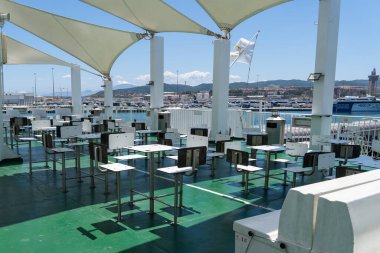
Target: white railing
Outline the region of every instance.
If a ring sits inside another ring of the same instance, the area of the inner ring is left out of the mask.
[[[349,140],[354,143],[360,144],[364,153],[369,152],[372,139],[380,139],[380,117],[346,116],[333,115],[332,119],[331,134],[336,138]],[[243,137],[242,130],[245,128],[254,128],[265,132],[266,124],[266,119],[271,116],[272,112],[265,112],[249,111],[238,109],[229,109],[228,114],[228,125],[232,137]],[[204,127],[211,128],[211,109],[179,109],[168,109],[171,113],[171,127],[176,128],[182,133],[189,133],[191,127]],[[285,138],[291,138],[296,141],[304,141],[310,139],[310,128],[292,127],[292,119],[295,117],[309,117],[311,114],[301,113],[294,113],[280,112],[280,116],[285,119]]]

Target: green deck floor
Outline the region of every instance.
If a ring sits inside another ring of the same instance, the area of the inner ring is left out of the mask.
[[[242,193],[241,176],[223,160],[218,160],[215,178],[210,177],[210,169],[207,165],[200,169],[196,177],[185,177],[184,196],[185,209],[181,211],[178,226],[169,225],[172,219],[172,209],[156,201],[156,214],[152,216],[146,213],[149,208],[149,201],[136,202],[134,207],[123,205],[123,222],[116,223],[116,200],[114,177],[110,178],[110,195],[103,195],[104,183],[96,180],[96,189],[89,189],[89,178],[84,178],[83,182],[68,181],[68,193],[61,193],[61,180],[60,171],[43,170],[44,163],[33,163],[33,176],[28,174],[28,149],[21,146],[20,151],[24,160],[23,164],[8,164],[0,167],[0,187],[1,191],[0,208],[0,252],[140,252],[229,252],[234,252],[234,233],[232,229],[233,221],[264,213],[273,210],[280,209],[288,189],[282,186],[280,181],[270,179],[270,190],[263,191],[263,179],[251,181],[249,194]],[[173,192],[173,182],[159,178],[155,180],[156,195]],[[135,172],[136,189],[142,192],[148,192],[149,177],[141,172]],[[122,191],[123,201],[129,201],[128,173],[122,175]],[[33,160],[42,160],[44,157],[42,148],[36,143],[33,149]],[[135,166],[140,170],[145,171],[145,160],[139,160]],[[88,156],[83,156],[81,160],[84,168],[88,167]],[[169,203],[173,203],[173,196],[162,198]],[[69,160],[66,165],[70,167],[74,167],[74,160]],[[164,165],[173,165],[172,161],[165,159]],[[258,165],[264,166],[264,158],[263,154]],[[74,170],[69,168],[69,174],[74,176]],[[57,164],[59,170],[61,165]]]

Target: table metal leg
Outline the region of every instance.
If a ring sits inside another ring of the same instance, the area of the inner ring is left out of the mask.
[[[133,170],[129,170],[130,184],[130,203],[128,204],[133,205],[134,198],[133,194],[134,196],[134,172]]]
[[[19,150],[19,143],[16,139],[16,151],[18,155],[20,155]]]
[[[154,152],[150,152],[149,155],[150,169],[149,167],[150,175],[150,195],[149,193],[150,201],[150,209],[149,213],[152,214],[154,214],[154,197],[155,199],[154,192]]]
[[[121,222],[120,221],[122,220],[121,215],[121,200],[120,183],[121,183],[120,178],[120,172],[118,172],[116,173],[117,183],[117,204],[118,216],[117,221]]]
[[[215,175],[215,163],[216,157],[212,157],[211,172],[211,177],[214,177]]]
[[[5,140],[7,146],[8,144],[8,134],[6,126],[4,129],[5,129]]]
[[[174,218],[173,225],[177,225],[178,206],[178,174],[175,174],[175,186],[174,203]]]
[[[13,149],[13,132],[14,131],[10,130],[10,137],[11,149]]]
[[[80,152],[80,146],[75,146],[76,156],[76,164],[77,178],[77,182],[82,182],[81,177],[81,169]]]
[[[109,186],[108,177],[108,170],[106,170],[105,173],[105,189],[104,193],[105,195],[109,194],[109,189],[108,184]]]
[[[264,189],[267,190],[268,190],[269,180],[269,175],[270,159],[270,152],[268,151],[266,155],[267,156],[266,159],[265,177],[265,182]]]
[[[53,170],[56,171],[56,154],[53,154]]]
[[[296,174],[298,173],[293,173],[292,187],[295,187],[296,185]]]
[[[28,142],[29,146],[28,144],[29,150],[29,173],[32,174],[32,154],[31,141]]]
[[[66,175],[65,160],[65,153],[62,153],[62,186],[63,184],[62,192],[65,193],[67,192],[66,183]]]
[[[94,163],[92,159],[90,159],[90,187],[91,189],[95,188],[94,177]]]
[[[245,175],[245,193],[248,193],[248,188],[249,176],[249,172],[247,171],[243,171],[243,175]]]
[[[179,207],[183,207],[183,175],[180,175],[180,190],[179,192],[180,196]]]

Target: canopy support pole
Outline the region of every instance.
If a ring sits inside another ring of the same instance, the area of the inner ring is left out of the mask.
[[[104,82],[104,101],[105,115],[107,119],[108,119],[112,118],[113,114],[113,85],[112,80],[105,79]]]
[[[340,0],[325,0],[319,2],[319,9],[318,32],[315,69],[315,73],[322,73],[321,79],[314,81],[313,94],[312,114],[311,131],[311,135],[331,135],[331,130],[332,116],[333,98],[335,82],[336,66],[339,28],[340,10]]]
[[[158,129],[158,113],[159,109],[163,107],[164,82],[164,38],[160,36],[154,36],[150,41],[150,50],[151,54],[150,63],[150,73],[151,77],[150,88],[150,129]]]
[[[82,116],[82,107],[81,88],[81,70],[79,65],[72,65],[71,68],[71,81],[72,101],[72,112],[74,115],[78,115]]]
[[[3,47],[3,35],[1,32],[0,37],[0,163],[5,162],[3,161],[9,160],[20,159],[20,156],[18,155],[6,146],[4,142],[4,137],[3,118],[3,114],[2,109],[3,111],[4,91],[4,86],[3,65],[3,50],[1,50]],[[1,28],[3,24],[4,23],[1,23]]]
[[[212,101],[212,117],[210,137],[214,138],[216,134],[220,133],[223,134],[229,134],[228,123],[228,99],[229,93],[230,55],[230,40],[226,39],[221,39],[214,42],[214,55],[213,78]]]

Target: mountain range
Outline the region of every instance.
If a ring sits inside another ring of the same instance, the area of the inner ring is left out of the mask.
[[[258,88],[269,87],[312,87],[312,82],[308,81],[293,79],[295,80],[278,80],[264,81],[253,83],[236,82],[230,84],[230,89]],[[180,93],[193,92],[208,91],[212,90],[212,83],[204,83],[196,86],[192,86],[181,84],[164,84],[164,92],[170,92]],[[149,93],[150,87],[146,85],[142,86],[139,86],[131,84],[120,84],[113,87],[115,96],[123,94],[132,94],[134,93],[145,94]],[[335,83],[336,86],[368,86],[368,80],[352,80],[348,81],[344,80],[340,80]],[[103,91],[94,91],[94,94],[91,96],[103,96]],[[87,96],[82,93],[82,96]]]

